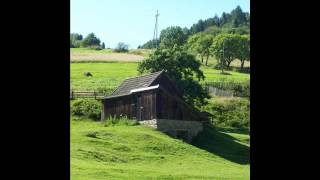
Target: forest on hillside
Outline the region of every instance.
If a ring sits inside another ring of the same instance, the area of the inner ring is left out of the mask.
[[[238,6],[229,13],[223,12],[221,16],[216,15],[213,17],[204,20],[200,19],[197,23],[193,24],[190,28],[185,27],[181,28],[184,33],[187,37],[189,37],[198,33],[210,34],[215,36],[219,34],[230,34],[249,35],[250,33],[250,13],[248,12],[243,12],[243,11],[240,6]],[[160,36],[160,39],[150,40],[144,44],[138,47],[138,48],[145,49],[151,49],[160,44],[161,38]]]

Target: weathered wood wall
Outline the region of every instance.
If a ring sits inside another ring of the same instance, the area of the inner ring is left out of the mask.
[[[183,101],[176,97],[164,92],[165,91],[160,91],[157,95],[157,118],[160,119],[166,119],[181,120],[192,121],[196,121],[200,120],[200,117],[197,112],[187,105]]]
[[[104,104],[105,119],[111,116],[114,117],[114,116],[118,117],[123,116],[127,116],[128,118],[132,118],[134,115],[135,110],[133,106],[132,105],[132,97],[128,96],[125,96],[114,99],[105,99]]]
[[[127,116],[128,118],[140,120],[147,120],[151,119],[156,118],[156,92],[154,91],[146,91],[148,92],[144,92],[136,93],[132,95],[120,97],[112,99],[105,99],[104,103],[104,107],[105,117],[107,118],[111,116],[114,117]]]
[[[128,118],[140,120],[163,119],[183,120],[192,121],[200,121],[201,119],[198,112],[189,106],[179,98],[174,95],[169,94],[166,90],[160,89],[157,89],[148,91],[135,93],[127,96],[124,96],[112,99],[105,99],[104,104],[104,118],[113,117],[127,116]]]

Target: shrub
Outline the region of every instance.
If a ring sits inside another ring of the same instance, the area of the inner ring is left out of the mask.
[[[212,122],[215,126],[220,127],[229,127],[243,129],[241,128],[248,129],[250,128],[250,102],[248,99],[240,98],[234,98],[230,99],[227,99],[223,101],[211,101],[205,108],[206,111],[212,114]]]
[[[71,114],[77,116],[82,116],[95,120],[99,120],[101,116],[101,103],[96,100],[86,99],[76,99],[78,100],[73,100],[71,103]]]

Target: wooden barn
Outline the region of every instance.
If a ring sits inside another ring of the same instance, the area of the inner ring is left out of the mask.
[[[151,126],[177,137],[182,134],[190,139],[192,135],[195,136],[198,132],[202,130],[202,123],[208,121],[208,118],[182,100],[182,96],[171,79],[166,75],[164,71],[161,71],[142,76],[126,79],[111,95],[103,99],[103,107],[101,120],[104,120],[110,116],[115,117],[126,116],[131,119],[135,119],[141,123]]]

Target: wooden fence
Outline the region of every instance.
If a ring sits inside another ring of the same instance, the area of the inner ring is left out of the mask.
[[[99,99],[103,99],[104,98],[104,94],[102,93],[97,92],[93,91],[70,91],[70,99],[85,98]]]

